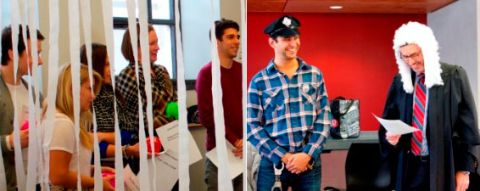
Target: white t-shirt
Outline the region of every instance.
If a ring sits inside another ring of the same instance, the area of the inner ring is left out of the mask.
[[[28,91],[26,87],[21,83],[17,85],[12,85],[7,83],[7,86],[9,90],[13,103],[16,114],[18,114],[17,118],[20,126],[22,125],[24,121],[28,120],[29,109],[28,100]]]
[[[56,112],[55,116],[54,125],[52,132],[51,137],[45,137],[45,140],[50,140],[49,150],[59,150],[67,152],[72,154],[71,160],[69,166],[69,171],[77,171],[77,162],[79,162],[80,168],[80,175],[91,176],[90,171],[91,167],[90,163],[91,159],[92,151],[88,149],[80,143],[79,151],[79,155],[78,155],[76,147],[74,124],[72,120],[69,117],[62,113]],[[48,132],[47,134],[44,136],[48,136]]]

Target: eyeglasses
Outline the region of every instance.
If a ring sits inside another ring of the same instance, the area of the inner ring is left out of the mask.
[[[416,60],[420,55],[420,52],[416,52],[408,55],[402,55],[402,54],[400,55],[402,60],[406,62],[407,61],[410,59]]]

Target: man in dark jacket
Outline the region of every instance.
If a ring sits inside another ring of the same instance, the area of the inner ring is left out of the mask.
[[[24,28],[18,26],[18,34],[14,34],[11,26],[3,28],[1,45],[2,49],[1,57],[0,80],[0,112],[2,116],[0,119],[0,136],[1,154],[2,154],[7,186],[7,191],[14,191],[18,189],[17,187],[24,187],[25,185],[17,185],[17,177],[15,163],[23,159],[15,158],[15,147],[24,149],[29,146],[28,139],[29,131],[26,129],[19,131],[20,145],[15,145],[13,133],[14,125],[14,119],[18,119],[18,124],[21,125],[28,119],[29,97],[27,84],[22,80],[22,76],[29,75],[28,71],[32,71],[33,61],[33,47],[36,47],[38,58],[38,65],[42,65],[43,61],[40,54],[42,49],[42,43],[45,37],[36,29],[36,41],[32,40],[34,35],[30,33],[28,26]],[[16,71],[16,75],[14,75],[14,48],[17,48],[18,58],[18,67]],[[17,47],[14,47],[13,40],[13,35],[18,35],[18,41]],[[23,161],[26,170],[27,160]],[[23,31],[26,35],[26,41],[24,41]],[[40,94],[40,103],[44,100]],[[18,184],[23,184],[20,180]]]
[[[383,161],[387,163],[390,168],[392,189],[399,191],[406,190],[466,190],[469,185],[469,175],[474,169],[476,158],[473,154],[473,146],[480,144],[480,140],[477,125],[477,116],[474,101],[466,73],[462,67],[439,63],[438,44],[430,28],[417,22],[410,22],[401,26],[395,33],[393,46],[397,63],[399,67],[399,74],[395,76],[389,91],[384,110],[383,117],[387,119],[399,119],[419,130],[410,134],[396,135],[386,131],[384,127],[380,127],[379,134]]]

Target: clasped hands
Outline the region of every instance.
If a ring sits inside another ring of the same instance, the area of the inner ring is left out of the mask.
[[[284,163],[287,170],[294,174],[299,174],[309,169],[309,163],[311,159],[311,156],[305,153],[301,152],[297,153],[287,153],[282,157],[281,161]]]

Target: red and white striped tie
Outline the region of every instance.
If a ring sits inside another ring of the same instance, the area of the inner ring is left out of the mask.
[[[413,118],[412,123],[413,127],[417,128],[420,130],[414,132],[412,137],[411,144],[411,149],[413,153],[413,154],[417,156],[421,154],[422,150],[423,133],[424,125],[425,114],[426,108],[425,109],[426,103],[426,88],[424,84],[425,78],[424,74],[422,73],[417,76],[417,82],[415,86],[415,91],[413,109]]]

